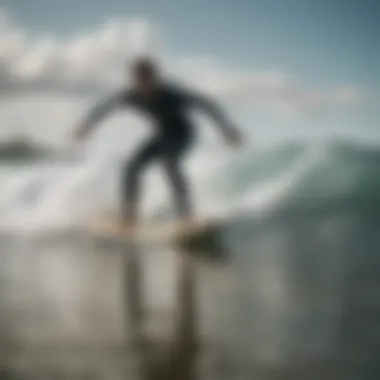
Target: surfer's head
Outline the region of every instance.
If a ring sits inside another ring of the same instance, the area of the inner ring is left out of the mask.
[[[159,75],[158,65],[154,60],[147,57],[137,59],[132,66],[132,76],[134,84],[137,90],[145,93],[149,93],[153,91],[158,83]]]

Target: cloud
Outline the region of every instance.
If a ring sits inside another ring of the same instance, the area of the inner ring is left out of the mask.
[[[5,96],[39,92],[49,92],[69,94],[89,93],[100,90],[109,90],[124,82],[125,68],[126,62],[138,54],[152,54],[160,57],[171,74],[202,90],[223,98],[247,104],[261,105],[300,112],[316,111],[329,107],[350,107],[363,101],[363,92],[353,86],[347,86],[325,90],[305,89],[292,77],[278,70],[262,70],[231,68],[210,57],[180,57],[167,53],[161,48],[160,29],[147,20],[117,20],[111,21],[93,31],[62,40],[49,36],[36,37],[30,36],[19,26],[13,22],[9,14],[2,10],[0,14],[0,95]],[[198,79],[194,85],[194,78]]]
[[[177,62],[178,77],[185,74],[189,84],[197,85],[203,90],[215,95],[243,104],[253,104],[295,112],[319,111],[327,108],[352,107],[361,104],[367,100],[366,92],[360,88],[350,85],[325,89],[315,89],[305,88],[296,78],[278,70],[239,70],[225,67],[216,61],[205,58],[201,59],[188,57]],[[194,84],[193,78],[197,78],[197,84]]]
[[[141,53],[145,53],[149,47],[153,45],[151,41],[153,34],[150,30],[151,26],[148,22],[141,20],[111,21],[92,33],[84,34],[63,41],[48,36],[38,37],[30,37],[19,27],[11,22],[9,15],[3,11],[0,17],[0,89],[2,95],[22,92],[48,90],[58,92],[87,92],[94,89],[108,88],[120,82],[124,73],[123,66],[128,58]]]

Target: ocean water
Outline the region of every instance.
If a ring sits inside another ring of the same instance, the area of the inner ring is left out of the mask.
[[[380,301],[380,147],[333,141],[328,143],[287,143],[260,150],[247,151],[234,157],[227,157],[222,152],[206,150],[198,152],[188,164],[199,215],[203,217],[218,215],[226,218],[226,226],[221,237],[227,259],[212,261],[201,255],[194,258],[188,253],[160,247],[134,247],[90,237],[82,228],[88,218],[100,211],[118,209],[118,179],[123,161],[118,156],[88,157],[79,162],[0,162],[0,249],[1,253],[0,286],[0,363],[5,378],[48,379],[52,378],[147,379],[161,378],[196,379],[378,379],[380,371],[377,361],[380,350]],[[144,220],[170,217],[170,196],[158,171],[154,169],[146,178],[144,211]],[[131,346],[136,338],[136,331],[143,332],[150,342]]]

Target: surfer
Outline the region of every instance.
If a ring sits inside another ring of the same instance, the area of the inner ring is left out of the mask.
[[[172,189],[177,213],[181,221],[187,223],[192,221],[193,211],[187,180],[182,168],[183,159],[194,141],[194,129],[186,111],[190,108],[194,107],[202,109],[209,114],[220,128],[227,142],[235,146],[242,144],[242,135],[233,125],[214,102],[201,95],[185,90],[162,79],[159,68],[154,60],[147,58],[140,58],[133,63],[131,68],[133,81],[131,88],[125,89],[96,106],[85,119],[74,131],[73,136],[76,141],[83,141],[100,121],[111,111],[118,107],[130,106],[150,117],[155,125],[156,133],[136,151],[126,164],[123,172],[122,187],[122,214],[124,227],[134,229],[138,220],[138,210],[140,191],[140,178],[141,174],[148,164],[158,161],[163,165]]]

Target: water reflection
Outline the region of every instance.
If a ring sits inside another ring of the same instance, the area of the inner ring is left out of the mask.
[[[177,379],[190,380],[195,379],[196,358],[198,341],[195,306],[195,266],[193,258],[189,252],[179,251],[175,253],[178,281],[177,287],[176,308],[173,321],[172,334],[156,339],[144,334],[144,323],[146,322],[142,286],[141,250],[135,245],[130,245],[125,256],[126,283],[126,310],[128,314],[129,326],[132,336],[131,340],[133,351],[137,364],[137,373],[142,380],[166,379]]]
[[[63,236],[53,239],[1,237],[0,252],[0,379],[120,379],[143,380],[153,379],[232,380],[244,379],[274,380],[283,379],[370,380],[379,378],[380,331],[378,324],[380,305],[380,221],[345,214],[276,218],[258,222],[242,221],[230,226],[224,237],[223,245],[228,251],[229,260],[221,262],[206,261],[186,250],[147,249],[114,241],[96,241],[85,236]]]
[[[368,218],[356,213],[341,212],[304,213],[286,213],[255,222],[244,220],[234,226],[228,239],[233,247],[239,286],[240,313],[243,317],[240,334],[242,343],[245,348],[241,353],[246,355],[247,371],[259,378],[280,379],[284,378],[299,379],[377,379],[379,374],[374,358],[378,357],[380,340],[379,329],[374,322],[380,310],[380,303],[374,300],[380,296],[380,220],[374,217]]]
[[[113,379],[196,379],[196,364],[199,342],[196,313],[195,287],[196,267],[195,259],[186,251],[162,252],[148,252],[135,245],[128,245],[115,242],[101,244],[84,238],[80,241],[42,241],[38,240],[14,241],[2,255],[0,304],[2,308],[0,338],[2,379],[10,378],[31,379],[49,378],[78,379],[86,378]],[[166,292],[165,288],[176,289],[174,300],[169,294],[164,295],[171,305],[158,301],[162,311],[148,299],[158,300]],[[164,283],[155,282],[153,290],[147,280],[154,270],[156,279],[165,279]],[[172,262],[172,267],[168,269],[167,261]]]

